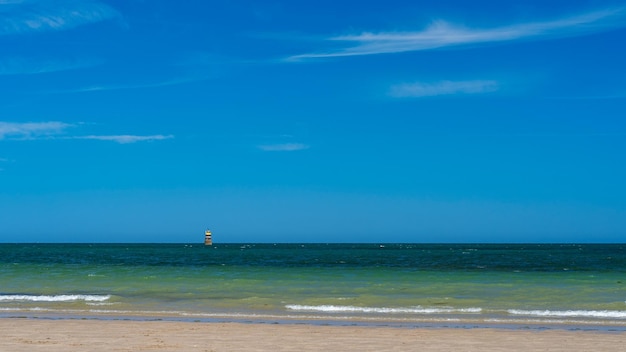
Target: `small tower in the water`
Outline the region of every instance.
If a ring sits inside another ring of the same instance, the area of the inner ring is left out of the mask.
[[[208,229],[206,230],[205,231],[205,235],[204,244],[207,245],[212,245],[212,234],[210,230]]]

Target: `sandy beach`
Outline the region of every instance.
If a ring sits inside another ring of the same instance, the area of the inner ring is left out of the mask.
[[[545,331],[503,330],[493,329],[421,329],[274,324],[202,323],[198,322],[67,320],[44,320],[11,318],[0,320],[0,351],[35,351],[62,352],[85,351],[204,351],[218,352],[227,351],[443,351],[624,351],[625,333],[592,332],[555,330]]]

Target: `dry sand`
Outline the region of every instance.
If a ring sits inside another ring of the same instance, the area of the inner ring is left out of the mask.
[[[223,323],[83,320],[46,320],[7,318],[0,320],[0,352],[38,351],[57,352],[92,351],[252,351],[321,351],[325,352],[346,351],[548,351],[626,351],[626,333],[614,333],[552,330],[548,331],[503,330],[493,329],[424,329],[298,325],[289,325]]]

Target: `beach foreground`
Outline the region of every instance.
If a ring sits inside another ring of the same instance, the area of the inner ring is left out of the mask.
[[[144,321],[78,320],[45,320],[10,318],[0,320],[0,351],[43,351],[54,352],[91,351],[230,351],[448,351],[623,351],[624,333],[616,333],[554,330],[536,331],[493,329],[411,329],[406,328],[329,326],[290,324],[258,324]]]

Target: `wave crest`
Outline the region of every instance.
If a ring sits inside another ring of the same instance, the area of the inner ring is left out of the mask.
[[[98,302],[103,302],[109,300],[111,297],[111,295],[0,295],[0,301],[6,302],[17,301],[48,302],[70,302],[75,301]]]
[[[330,312],[328,313],[338,312],[367,313],[408,314],[406,313],[419,314],[434,314],[457,313],[479,313],[483,310],[480,308],[427,308],[416,306],[418,307],[399,307],[395,308],[389,307],[369,307],[347,306],[325,305],[319,305],[315,306],[309,305],[286,305],[285,307],[290,310],[301,311]]]
[[[626,311],[614,311],[604,310],[600,311],[592,310],[571,310],[563,311],[541,310],[520,310],[512,309],[507,311],[509,314],[516,315],[537,316],[542,317],[576,317],[599,318],[611,318],[626,319]]]

